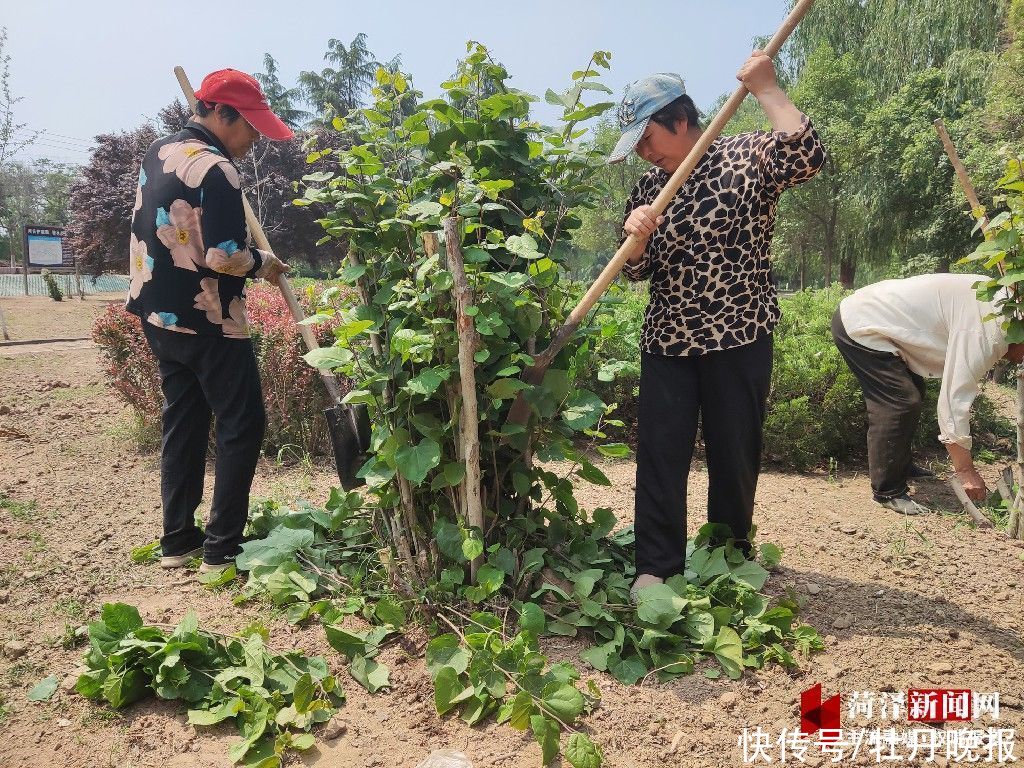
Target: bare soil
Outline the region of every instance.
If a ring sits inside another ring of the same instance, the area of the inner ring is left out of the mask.
[[[170,572],[130,562],[130,550],[157,538],[160,532],[158,456],[138,451],[130,410],[111,395],[103,379],[98,351],[90,342],[0,347],[0,514],[0,766],[226,767],[234,728],[193,729],[177,702],[144,701],[115,714],[70,692],[83,649],[65,647],[66,634],[96,614],[104,601],[136,604],[148,622],[176,623],[190,609],[206,628],[235,633],[256,620],[269,626],[272,647],[324,654],[343,682],[349,699],[339,714],[347,731],[294,760],[323,768],[341,766],[415,766],[434,749],[463,750],[476,766],[538,766],[541,752],[531,739],[505,726],[468,727],[456,719],[439,720],[433,711],[431,682],[420,659],[395,646],[384,654],[395,688],[372,697],[347,676],[319,626],[292,628],[263,605],[233,606],[230,591],[211,592],[196,584],[190,572]],[[873,503],[863,468],[841,466],[838,471],[801,474],[766,471],[761,478],[755,515],[759,539],[782,546],[785,557],[765,588],[773,596],[793,589],[803,607],[802,618],[826,635],[826,649],[791,672],[775,667],[748,673],[738,682],[695,675],[671,683],[626,687],[606,675],[590,673],[602,692],[602,704],[583,724],[605,751],[607,766],[710,768],[743,764],[737,741],[745,726],[774,732],[798,727],[800,692],[820,681],[826,693],[956,687],[1001,694],[1001,728],[1021,728],[1024,693],[1023,547],[997,531],[973,529],[940,479],[920,483],[916,498],[938,511],[915,518],[901,518]],[[90,322],[108,297],[54,304],[47,299],[4,299],[0,306],[21,339],[87,336]],[[335,479],[332,466],[282,466],[268,458],[260,463],[253,495],[322,502]],[[624,461],[601,464],[613,486],[579,488],[582,507],[610,506],[626,524],[632,519],[634,464]],[[706,472],[696,465],[691,475],[690,530],[698,528],[705,509]],[[66,682],[49,702],[27,702],[29,688],[50,673]],[[553,658],[575,659],[583,644],[558,638],[542,642]],[[820,753],[807,762],[822,765]],[[984,472],[994,482],[996,467]]]

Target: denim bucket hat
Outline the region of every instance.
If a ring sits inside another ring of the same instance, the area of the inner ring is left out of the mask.
[[[686,93],[683,79],[675,73],[660,73],[634,82],[627,86],[617,112],[617,118],[622,135],[606,161],[610,164],[620,162],[637,146],[653,114]]]

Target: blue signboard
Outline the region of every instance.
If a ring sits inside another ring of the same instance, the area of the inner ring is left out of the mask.
[[[25,229],[25,251],[28,257],[28,267],[65,268],[70,268],[74,266],[74,259],[68,248],[64,244],[64,232],[63,228],[32,225],[27,225]]]

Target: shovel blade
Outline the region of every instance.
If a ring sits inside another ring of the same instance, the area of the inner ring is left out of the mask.
[[[355,475],[366,461],[365,453],[369,446],[369,421],[365,406],[336,405],[324,410],[336,463],[337,472],[342,488],[347,491],[365,485],[365,481]]]

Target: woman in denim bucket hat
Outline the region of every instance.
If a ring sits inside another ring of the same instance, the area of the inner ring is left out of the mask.
[[[642,329],[635,521],[637,574],[633,592],[685,570],[687,477],[701,419],[709,478],[708,521],[725,526],[748,554],[754,498],[761,457],[762,430],[772,365],[772,332],[781,315],[771,272],[769,250],[779,197],[785,189],[812,178],[824,163],[825,151],[809,121],[778,86],[771,58],[755,50],[736,76],[761,105],[773,129],[717,138],[660,217],[652,216],[650,204],[702,134],[697,110],[678,74],[657,74],[628,85],[618,111],[622,136],[607,161],[618,162],[634,151],[653,166],[636,184],[626,204],[623,238],[631,233],[646,242],[643,250],[628,260],[623,271],[629,279],[650,281],[650,300]]]

